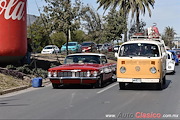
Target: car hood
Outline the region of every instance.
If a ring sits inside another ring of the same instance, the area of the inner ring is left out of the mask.
[[[49,71],[60,70],[97,70],[103,67],[103,65],[99,64],[64,64],[66,65],[62,65],[52,68],[48,69]]]

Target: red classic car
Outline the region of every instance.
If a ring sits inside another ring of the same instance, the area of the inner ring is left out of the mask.
[[[93,86],[91,87],[102,87],[104,82],[108,80],[110,80],[114,81],[116,77],[115,72],[116,74],[116,64],[114,63],[108,63],[108,61],[105,55],[104,54],[90,53],[80,53],[76,54],[72,54],[67,56],[64,61],[64,64],[59,66],[48,69],[48,77],[50,80],[52,84],[53,88],[58,88],[62,85],[67,84],[88,84]]]

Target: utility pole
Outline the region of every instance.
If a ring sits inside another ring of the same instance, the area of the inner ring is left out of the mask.
[[[67,6],[66,4],[67,8],[66,6],[65,10],[67,13],[68,19],[67,17],[66,24],[68,24],[67,31],[66,30],[67,34],[66,32],[67,39],[66,46],[67,56],[69,54],[68,47],[68,43],[70,40],[70,26],[71,28],[70,15],[71,15],[70,12],[72,12],[68,10],[70,10],[69,6],[70,4],[70,0],[67,0]]]

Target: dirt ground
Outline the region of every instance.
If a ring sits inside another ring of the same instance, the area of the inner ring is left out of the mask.
[[[26,77],[26,75],[22,78],[18,78],[12,75],[7,75],[3,73],[0,73],[0,93],[2,93],[2,91],[6,91],[7,90],[12,89],[23,86],[31,86],[33,77],[37,77],[38,76],[31,75],[27,75]],[[51,55],[34,54],[32,54],[31,60],[32,60],[30,64],[31,67],[32,65],[32,68],[41,68],[46,71],[53,65],[54,66],[62,65],[61,64],[63,61],[64,59],[65,58],[59,55],[57,56],[53,54]],[[3,63],[5,64],[0,65],[1,70],[6,70],[6,74],[7,72],[8,74],[6,66],[9,65],[11,65],[17,67],[21,66],[20,64],[16,63],[5,63],[7,64]],[[47,81],[46,78],[43,78],[43,79]],[[17,71],[14,71],[15,73],[12,74],[16,74],[16,72]],[[58,57],[58,61],[57,59]]]

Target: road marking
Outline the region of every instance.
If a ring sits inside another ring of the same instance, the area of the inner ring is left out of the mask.
[[[117,81],[114,85],[113,83],[112,85],[105,88],[97,92],[97,94],[99,94],[115,86],[119,84]]]

